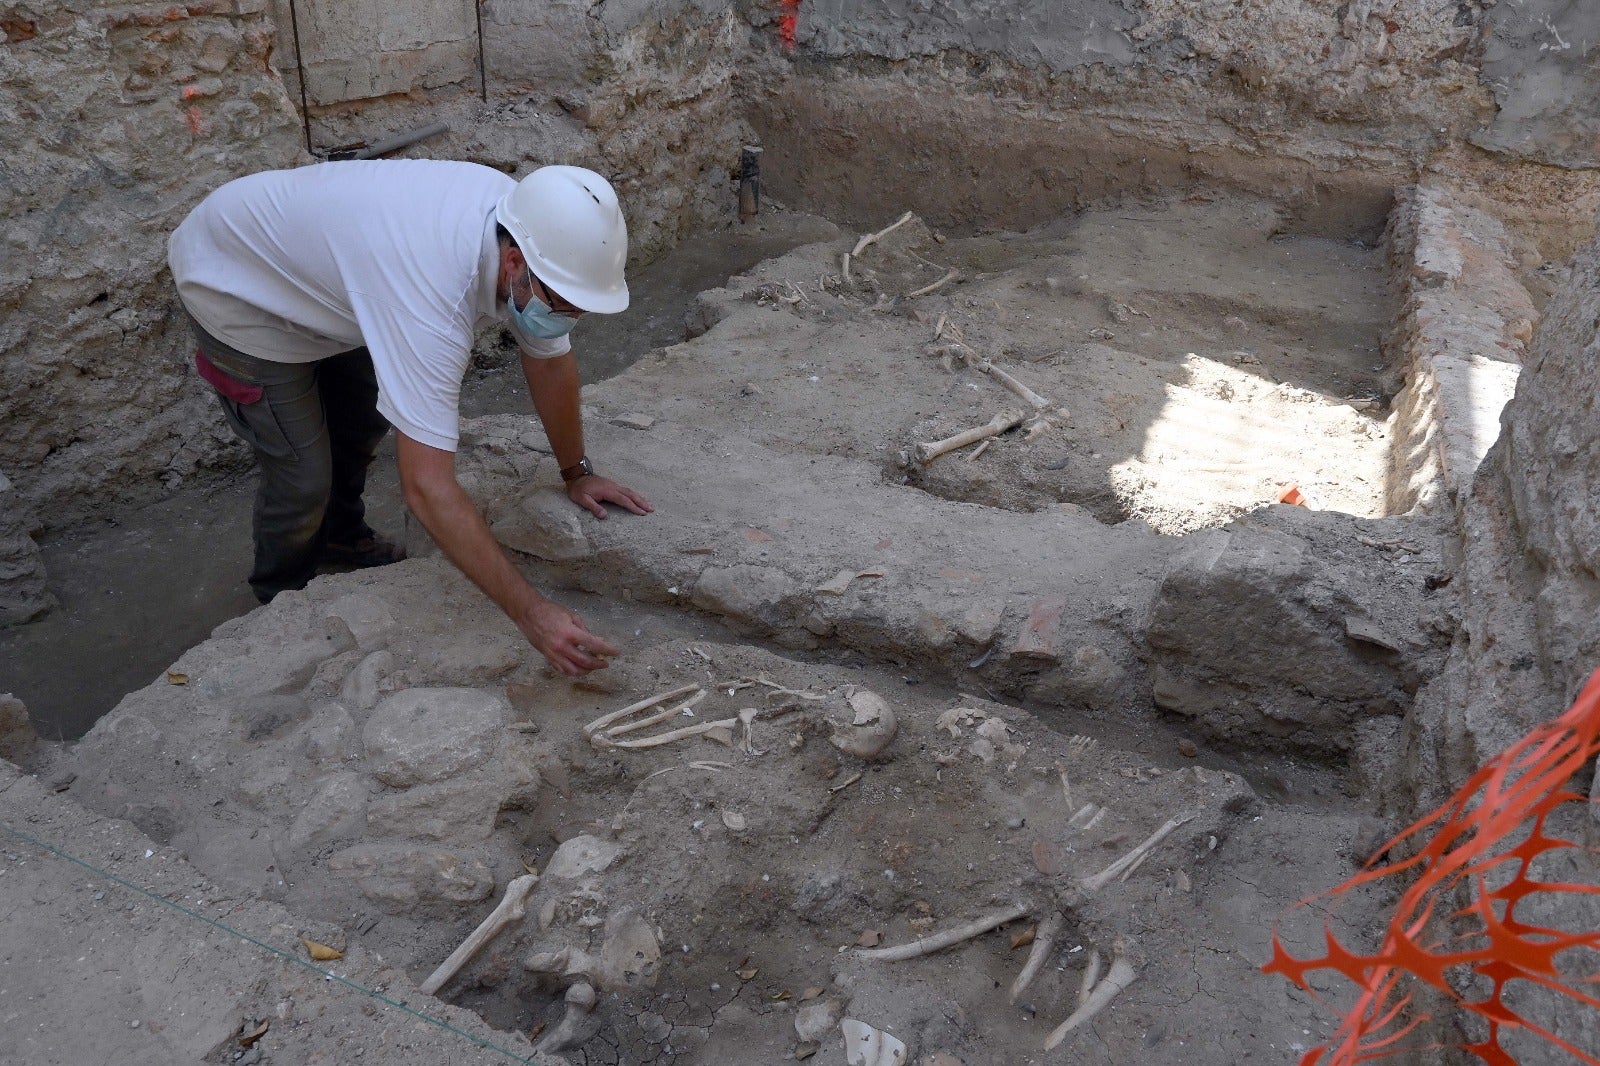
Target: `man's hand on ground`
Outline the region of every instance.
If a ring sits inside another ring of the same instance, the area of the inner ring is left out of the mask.
[[[579,478],[567,484],[567,493],[572,501],[603,520],[607,517],[603,504],[607,502],[613,503],[637,515],[644,515],[653,512],[653,506],[642,496],[607,478],[591,474]]]
[[[620,650],[589,631],[577,615],[547,600],[539,600],[515,620],[532,645],[544,656],[554,669],[567,676],[580,676],[608,666],[606,657],[618,655]]]

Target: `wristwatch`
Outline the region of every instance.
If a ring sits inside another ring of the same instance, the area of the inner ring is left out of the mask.
[[[575,464],[561,469],[560,473],[563,481],[569,483],[582,477],[595,474],[595,467],[586,455]]]

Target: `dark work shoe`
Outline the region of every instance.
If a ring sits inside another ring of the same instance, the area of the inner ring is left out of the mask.
[[[330,541],[324,544],[319,557],[320,562],[356,568],[368,568],[388,565],[401,561],[407,557],[404,547],[379,534],[369,530],[352,544],[343,544]]]

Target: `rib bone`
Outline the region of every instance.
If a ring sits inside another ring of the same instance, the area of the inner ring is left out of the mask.
[[[1193,819],[1194,815],[1184,815],[1171,818],[1142,843],[1092,877],[1083,880],[1080,885],[1086,893],[1093,894],[1143,861],[1147,855],[1175,830]]]
[[[424,994],[433,995],[457,973],[467,962],[505,927],[521,920],[526,914],[526,899],[538,882],[538,875],[527,874],[513,879],[508,885],[501,901],[490,914],[466,939],[419,987]]]
[[[1097,983],[1078,1009],[1050,1034],[1044,1045],[1044,1051],[1052,1050],[1060,1044],[1072,1030],[1088,1022],[1104,1009],[1119,993],[1127,988],[1138,975],[1134,967],[1126,958],[1126,946],[1120,938],[1114,943],[1112,964],[1105,978]]]
[[[1026,416],[1017,412],[1006,411],[996,415],[987,424],[963,431],[943,440],[932,442],[918,442],[914,448],[918,461],[925,464],[942,455],[985,439],[997,436],[1021,424]]]
[[[1058,910],[1053,911],[1039,923],[1029,955],[1022,970],[1011,986],[1010,1001],[1014,1004],[1027,989],[1048,960],[1064,922],[1064,914]]]
[[[969,923],[945,932],[895,947],[857,950],[855,954],[860,958],[881,961],[901,961],[929,954],[980,935],[1007,923],[1026,916],[1030,913],[1031,908],[1025,905],[1017,905],[1002,911],[995,912]]]

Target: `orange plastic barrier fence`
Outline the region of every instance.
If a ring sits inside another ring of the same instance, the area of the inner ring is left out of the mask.
[[[1558,957],[1580,949],[1600,950],[1600,931],[1577,932],[1531,924],[1517,918],[1519,903],[1542,892],[1600,896],[1600,886],[1535,880],[1530,873],[1535,860],[1549,852],[1585,846],[1546,833],[1546,821],[1560,805],[1588,800],[1568,787],[1573,778],[1600,754],[1600,673],[1596,671],[1566,714],[1537,728],[1477,772],[1447,803],[1391,840],[1350,881],[1299,906],[1337,897],[1366,884],[1413,879],[1401,896],[1380,947],[1370,955],[1347,950],[1324,923],[1326,954],[1303,962],[1290,955],[1274,930],[1273,956],[1262,971],[1281,975],[1309,993],[1308,973],[1335,970],[1359,987],[1359,997],[1330,1040],[1302,1056],[1301,1066],[1350,1066],[1412,1049],[1407,1040],[1428,1018],[1412,1008],[1416,982],[1422,982],[1487,1023],[1487,1038],[1464,1047],[1490,1066],[1516,1066],[1500,1041],[1505,1030],[1520,1029],[1536,1034],[1586,1063],[1600,1066],[1599,1049],[1578,1047],[1516,1013],[1503,999],[1511,981],[1529,981],[1599,1010],[1600,972],[1571,984],[1557,970]],[[1459,981],[1474,975],[1492,982],[1492,994],[1471,1000],[1456,990],[1482,981]],[[1387,852],[1402,856],[1384,867],[1377,864]]]

